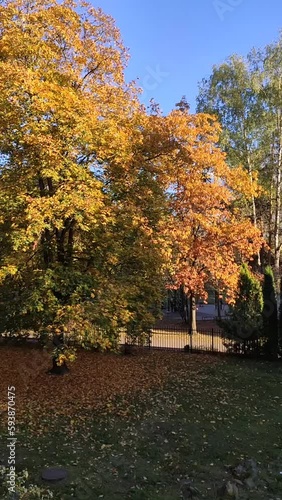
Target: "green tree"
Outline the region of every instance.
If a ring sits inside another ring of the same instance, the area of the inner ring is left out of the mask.
[[[243,264],[241,268],[240,274],[238,282],[238,286],[234,304],[230,306],[230,311],[227,319],[221,320],[219,322],[220,326],[223,327],[225,335],[240,342],[257,338],[261,335],[263,323],[262,320],[263,300],[262,289],[259,281],[252,273],[247,265]]]
[[[213,72],[209,79],[204,79],[200,86],[197,109],[200,112],[206,112],[216,115],[223,128],[220,140],[221,147],[227,154],[227,162],[232,166],[243,165],[248,172],[251,181],[260,167],[261,159],[258,146],[261,142],[261,132],[263,128],[263,113],[253,81],[253,66],[250,60],[233,54],[224,64],[213,67]],[[253,197],[251,201],[251,206],[241,206],[241,209],[252,215],[253,221],[256,226],[258,217],[258,201]]]
[[[252,50],[245,58],[233,55],[224,63],[213,68],[213,72],[209,79],[203,80],[198,97],[198,111],[215,113],[223,127],[223,131],[220,143],[227,155],[227,162],[233,166],[241,163],[248,172],[251,180],[257,174],[263,189],[260,196],[256,199],[252,198],[252,207],[240,207],[249,213],[262,232],[272,251],[263,260],[274,266],[276,288],[277,294],[280,288],[280,276],[279,272],[281,248],[281,180],[282,158],[282,110],[281,106],[282,90],[282,43],[281,38],[275,43],[267,46],[262,50]]]
[[[270,266],[266,266],[264,273],[264,280],[262,289],[263,291],[263,309],[262,313],[263,323],[263,334],[267,339],[265,346],[265,350],[268,355],[273,356],[277,356],[278,346],[278,322],[277,303],[275,291],[274,277],[272,269]]]

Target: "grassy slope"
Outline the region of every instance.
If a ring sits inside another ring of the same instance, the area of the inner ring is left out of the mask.
[[[43,467],[57,464],[68,468],[69,476],[67,483],[54,487],[56,499],[93,499],[172,500],[181,498],[181,481],[189,477],[201,493],[201,498],[212,500],[218,486],[231,477],[228,467],[234,466],[245,458],[252,458],[257,461],[259,469],[257,488],[252,491],[240,487],[240,499],[282,500],[282,366],[278,364],[177,353],[153,352],[130,357],[81,353],[70,374],[62,378],[48,376],[45,372],[49,362],[46,356],[37,351],[8,350],[2,347],[0,351],[0,362],[2,367],[1,388],[5,393],[7,384],[16,385],[18,410],[18,468],[28,468],[31,480],[36,483]]]

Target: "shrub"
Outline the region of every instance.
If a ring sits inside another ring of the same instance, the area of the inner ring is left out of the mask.
[[[239,343],[249,340],[257,339],[262,333],[262,328],[263,324],[262,320],[263,300],[262,291],[260,283],[252,273],[246,264],[242,264],[240,273],[237,292],[234,304],[230,306],[230,310],[227,319],[217,321],[219,325],[223,329],[225,337],[239,341]]]

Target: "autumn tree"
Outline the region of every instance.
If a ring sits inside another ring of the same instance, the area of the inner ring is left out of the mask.
[[[190,115],[188,111],[175,110],[165,120],[165,128],[171,131],[171,139],[174,144],[172,167],[170,171],[170,200],[171,222],[168,230],[173,240],[171,280],[168,286],[176,287],[183,286],[190,302],[190,330],[196,330],[196,299],[207,295],[205,285],[209,283],[232,299],[236,290],[241,263],[251,258],[259,250],[262,243],[260,232],[249,219],[245,217],[235,204],[239,201],[243,202],[256,196],[259,189],[253,179],[251,183],[249,177],[242,167],[230,168],[225,161],[225,155],[218,147],[220,127],[214,118],[206,114]]]
[[[232,297],[241,261],[250,258],[260,247],[261,239],[258,231],[238,207],[257,196],[258,191],[255,174],[252,180],[241,167],[230,169],[218,145],[220,130],[215,120],[206,114],[190,115],[188,102],[183,97],[173,112],[164,118],[153,101],[148,112],[138,103],[138,93],[133,85],[124,82],[124,71],[128,56],[112,18],[84,3],[77,4],[71,0],[5,0],[0,7],[0,205],[0,301],[1,331],[16,333],[31,329],[42,334],[51,331],[57,336],[60,363],[64,362],[63,339],[69,337],[104,349],[116,346],[120,327],[133,338],[147,332],[158,314],[166,272],[168,287],[181,286],[188,297],[194,314],[196,296],[205,296],[205,284],[209,282]]]
[[[160,300],[162,257],[159,258],[159,212],[163,197],[154,175],[146,167],[143,148],[145,112],[141,110],[134,87],[124,83],[124,70],[128,56],[112,18],[84,3],[77,4],[71,0],[60,2],[53,0],[7,0],[0,5],[0,141],[1,167],[0,178],[1,208],[0,231],[0,277],[1,331],[18,332],[29,329],[42,333],[50,330],[57,335],[89,340],[98,347],[108,348],[116,344],[119,327],[131,324],[130,330],[144,322],[148,325],[154,318],[156,305]]]

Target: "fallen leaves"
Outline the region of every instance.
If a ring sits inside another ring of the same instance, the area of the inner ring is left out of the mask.
[[[25,423],[37,433],[40,432],[45,417],[51,414],[53,419],[66,416],[74,422],[82,413],[88,413],[94,410],[105,413],[117,412],[124,417],[133,411],[129,401],[136,394],[145,394],[153,388],[160,388],[174,376],[179,377],[181,373],[195,380],[206,365],[215,364],[219,361],[206,355],[201,357],[201,364],[197,363],[197,358],[193,358],[181,353],[139,351],[138,356],[123,356],[115,354],[103,354],[80,350],[77,359],[71,366],[69,374],[61,377],[48,374],[48,370],[51,366],[47,352],[35,348],[9,347],[0,348],[1,377],[0,386],[1,391],[4,395],[9,385],[14,385],[16,389],[17,423]],[[126,397],[129,402],[125,407],[118,408],[117,398]]]
[[[279,410],[282,372],[278,364],[254,362],[227,358],[140,349],[134,357],[81,351],[65,377],[51,376],[46,373],[50,365],[50,359],[44,350],[0,347],[0,361],[3,369],[0,387],[5,392],[7,384],[16,386],[18,429],[18,456],[35,481],[39,470],[55,463],[63,464],[70,472],[73,481],[60,490],[55,498],[62,500],[89,498],[152,499],[179,498],[182,481],[192,481],[193,486],[201,491],[201,497],[210,500],[214,492],[229,480],[234,480],[231,469],[251,458],[255,460],[261,472],[255,490],[238,485],[241,500],[270,500],[279,494],[281,462],[281,427]]]

